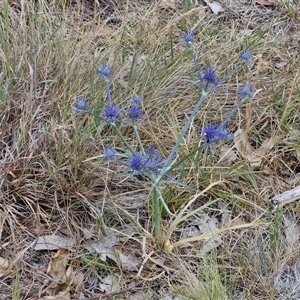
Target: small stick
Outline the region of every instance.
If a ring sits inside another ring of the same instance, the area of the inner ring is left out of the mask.
[[[283,207],[285,205],[293,202],[299,199],[300,199],[300,185],[290,190],[277,195],[270,199],[270,202],[274,205],[279,207]]]

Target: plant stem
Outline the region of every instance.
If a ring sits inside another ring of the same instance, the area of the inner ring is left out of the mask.
[[[161,215],[159,201],[159,196],[156,188],[154,186],[153,191],[153,205],[154,209],[153,210],[154,214],[153,219],[154,217],[154,233],[155,237],[159,237],[161,234]]]
[[[138,131],[136,123],[135,125],[134,123],[133,127],[135,134],[137,140],[140,148],[143,155],[146,156],[145,150],[143,146],[143,144],[140,138],[139,132]]]
[[[125,138],[120,131],[116,125],[117,124],[112,123],[114,124],[111,124],[111,125],[114,129],[120,138],[124,143],[129,151],[133,154],[135,153],[131,146],[129,144],[126,140]]]
[[[202,94],[190,116],[184,127],[181,132],[178,138],[176,143],[173,147],[172,150],[165,163],[162,172],[162,176],[168,173],[168,172],[171,168],[170,163],[174,156],[185,134],[189,128],[192,121],[199,109],[208,93],[204,91],[202,91]]]
[[[106,88],[107,95],[110,108],[112,106],[113,106],[111,94],[109,81],[107,80],[105,80]]]

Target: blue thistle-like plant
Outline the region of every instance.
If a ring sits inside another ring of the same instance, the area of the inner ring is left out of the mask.
[[[120,109],[118,107],[114,106],[108,106],[103,109],[103,116],[106,121],[110,124],[113,124],[119,119],[120,115]]]
[[[129,169],[134,173],[141,173],[145,175],[155,174],[159,174],[162,169],[164,164],[163,163],[161,156],[157,149],[153,147],[152,147],[147,151],[146,151],[145,155],[138,154],[134,154],[129,158],[127,163],[126,164]]]
[[[164,165],[161,155],[158,150],[154,147],[152,145],[146,152],[147,157],[146,166],[148,171],[152,173],[157,174],[161,171]]]
[[[131,121],[131,122],[135,124],[138,120],[142,118],[143,116],[142,110],[140,106],[142,102],[143,98],[140,96],[133,96],[132,99],[133,105],[130,106],[127,110],[127,116]]]
[[[130,120],[134,123],[135,123],[140,119],[144,116],[143,115],[142,111],[140,107],[136,105],[134,105],[130,107],[127,110],[127,115]]]
[[[192,31],[187,31],[184,37],[183,38],[184,41],[189,45],[193,44],[195,40],[194,37],[194,35]]]
[[[148,152],[146,152],[149,157],[161,157],[161,156],[158,150],[153,146],[152,146],[146,151]]]
[[[240,56],[240,59],[246,63],[249,63],[251,60],[251,51],[248,49],[247,49],[243,51]]]
[[[143,155],[137,154],[135,154],[131,156],[128,161],[128,168],[134,173],[142,172],[145,166],[146,160],[146,159]]]
[[[104,150],[104,153],[103,158],[106,160],[115,160],[116,158],[117,153],[112,147],[108,146],[106,146]]]
[[[204,146],[210,145],[209,146],[213,152],[213,148],[212,143],[215,142],[219,142],[223,140],[227,140],[232,138],[233,134],[227,130],[226,125],[242,104],[248,99],[253,97],[254,93],[254,91],[252,87],[248,84],[247,84],[242,87],[242,88],[240,92],[241,99],[237,105],[236,105],[225,119],[221,125],[214,124],[204,127],[202,131],[201,136],[204,140]]]
[[[77,113],[85,113],[89,111],[89,106],[85,99],[86,98],[80,97],[79,97],[76,103],[72,106],[71,110]]]
[[[97,68],[97,74],[101,77],[107,81],[112,77],[114,73],[113,72],[112,67],[107,64],[105,64],[101,65],[101,66]]]
[[[143,99],[141,96],[136,96],[132,97],[132,100],[134,104],[139,105],[142,103]]]
[[[205,70],[204,75],[203,73],[202,80],[204,81],[208,84],[210,84],[215,85],[216,83],[216,74],[215,70],[211,67],[207,67]]]
[[[102,155],[93,158],[101,157],[105,160],[124,167],[132,175],[138,174],[146,178],[152,183],[153,191],[153,208],[155,237],[161,236],[161,211],[162,205],[170,215],[174,216],[170,211],[160,190],[160,185],[162,180],[168,181],[189,189],[189,187],[181,183],[177,176],[171,177],[170,173],[176,171],[183,161],[198,151],[198,147],[189,154],[184,157],[177,162],[176,159],[178,149],[182,143],[186,134],[190,129],[199,110],[208,95],[212,93],[243,66],[251,61],[251,52],[247,49],[242,52],[240,56],[241,62],[222,78],[217,78],[215,69],[209,66],[205,68],[200,67],[193,49],[192,45],[195,41],[194,35],[192,31],[187,31],[183,38],[179,39],[190,53],[196,69],[197,75],[197,81],[187,80],[193,83],[201,89],[201,93],[181,131],[177,139],[168,156],[163,160],[159,152],[155,147],[150,147],[147,151],[145,147],[137,126],[137,121],[143,117],[142,104],[143,99],[140,95],[132,97],[132,102],[130,107],[126,111],[126,117],[132,121],[133,134],[136,141],[132,147],[131,139],[120,130],[116,123],[121,117],[121,109],[115,106],[111,93],[111,84],[110,80],[114,74],[111,66],[107,64],[103,64],[97,68],[97,73],[105,82],[105,86],[107,97],[107,102],[100,116],[89,111],[89,107],[84,98],[79,98],[72,110],[76,112],[85,112],[104,121],[104,124],[110,124],[112,128],[120,138],[125,148],[118,152],[112,147],[106,146]],[[204,143],[204,147],[208,146],[213,153],[213,147],[215,143],[230,139],[234,136],[226,127],[227,123],[243,103],[254,95],[251,85],[247,84],[239,90],[240,101],[233,109],[221,125],[213,124],[204,127],[200,135]],[[135,147],[139,148],[136,152]]]
[[[232,133],[228,131],[226,127],[222,125],[220,126],[216,124],[212,124],[203,128],[201,135],[201,136],[204,140],[204,146],[210,145],[214,142],[220,142],[223,140],[227,140],[231,138],[232,138],[233,134]]]
[[[254,91],[252,87],[250,86],[252,85],[247,84],[243,86],[239,92],[240,95],[242,99],[246,99],[251,98],[254,96]]]

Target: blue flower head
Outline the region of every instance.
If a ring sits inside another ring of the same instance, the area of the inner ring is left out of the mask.
[[[148,152],[146,152],[148,156],[154,158],[152,157],[158,158],[162,157],[161,156],[158,150],[153,146],[152,146],[146,151]]]
[[[103,158],[106,160],[115,160],[117,152],[111,147],[110,146],[106,146],[104,150],[104,154]]]
[[[162,170],[163,166],[163,162],[161,158],[161,156],[157,149],[156,150],[153,146],[145,152],[147,153],[145,155],[137,154],[132,155],[129,159],[127,164],[126,164],[130,170],[134,173],[155,174],[157,174]]]
[[[204,140],[204,146],[210,145],[214,142],[218,142],[232,138],[233,135],[227,130],[225,126],[220,126],[216,124],[212,124],[203,128],[201,135],[201,136]]]
[[[239,93],[242,99],[246,99],[251,98],[254,96],[254,91],[252,87],[250,86],[252,85],[247,84],[243,86]]]
[[[247,49],[243,51],[240,56],[240,59],[246,63],[249,63],[251,60],[251,51],[248,49]]]
[[[97,74],[104,79],[108,81],[113,75],[113,73],[112,66],[111,68],[108,64],[105,64],[101,65],[101,66],[97,68]]]
[[[85,99],[83,97],[79,97],[76,103],[72,106],[71,110],[75,112],[81,113],[82,112],[88,112],[89,110],[89,106]]]
[[[192,31],[187,31],[184,37],[183,38],[183,39],[186,43],[190,45],[194,43],[195,39],[194,40],[194,35]]]
[[[143,171],[145,164],[147,160],[145,157],[139,154],[135,154],[131,156],[128,161],[128,166],[131,171],[134,172],[134,173]]]
[[[112,106],[108,106],[103,109],[103,115],[104,119],[110,123],[111,124],[113,124],[119,119],[120,115],[120,109],[118,107]]]
[[[141,119],[143,115],[142,111],[140,107],[136,105],[132,105],[134,106],[129,107],[127,111],[127,115],[130,120],[134,123],[135,123],[140,119]]]
[[[152,147],[149,148],[146,153],[147,157],[146,165],[147,171],[153,173],[158,174],[161,170],[162,169],[164,164],[163,163],[161,156],[159,152],[156,148],[152,146]]]
[[[133,103],[137,105],[140,105],[142,103],[143,99],[141,96],[134,96],[132,99]]]
[[[211,67],[207,67],[203,75],[202,79],[207,82],[208,85],[209,83],[214,85],[216,82],[216,74],[215,70]]]

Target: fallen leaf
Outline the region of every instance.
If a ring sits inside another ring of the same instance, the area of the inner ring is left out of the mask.
[[[247,223],[240,217],[235,217],[233,220],[232,217],[231,211],[228,210],[227,207],[229,205],[224,202],[219,202],[218,206],[222,215],[221,226],[221,228],[227,228],[241,225],[245,225]]]
[[[210,233],[212,237],[201,240],[204,242],[202,247],[200,251],[201,255],[208,253],[212,250],[220,245],[219,239],[218,237],[214,235],[214,232],[220,229],[220,223],[216,218],[212,218],[207,215],[208,214],[202,213],[200,218],[191,222],[189,228],[185,228],[183,229],[183,233],[181,238],[182,240],[186,239],[190,237],[196,237],[201,235],[204,234]]]
[[[290,253],[294,252],[297,248],[299,243],[300,232],[300,228],[299,225],[297,225],[295,221],[292,217],[284,216],[283,219],[285,227],[284,232],[285,230],[285,235],[287,243],[287,249],[289,253]]]
[[[51,259],[48,265],[47,273],[53,280],[47,288],[46,291],[48,295],[43,298],[46,299],[51,299],[66,300],[71,299],[69,291],[71,285],[76,287],[76,291],[80,291],[82,289],[84,277],[83,273],[80,272],[76,273],[72,266],[68,265],[69,252],[65,249],[60,249]]]
[[[6,276],[11,272],[10,267],[11,265],[12,267],[12,263],[8,260],[4,258],[0,257],[0,278],[2,278]]]
[[[270,139],[265,140],[262,144],[258,149],[254,149],[251,145],[246,131],[242,129],[238,129],[235,133],[234,135],[234,139],[235,147],[243,158],[249,161],[253,168],[257,168],[260,167],[262,161],[267,152],[271,150],[274,146],[276,142],[275,138],[271,137]]]
[[[101,239],[102,240],[95,241],[88,243],[83,247],[91,253],[92,253],[96,252],[100,254],[100,258],[102,261],[106,261],[107,257],[117,263],[118,259],[115,252],[114,247],[118,242],[117,237],[113,235],[111,236],[106,236]]]
[[[297,148],[296,151],[296,156],[298,161],[300,162],[300,148]]]
[[[265,6],[272,6],[275,4],[267,0],[256,0],[255,2],[258,4]]]
[[[69,256],[69,252],[65,249],[61,249],[52,257],[48,265],[47,272],[57,283],[62,283],[66,282],[66,278],[68,277],[66,273],[67,260]]]
[[[139,291],[137,292],[136,292],[130,295],[128,299],[131,300],[144,300],[148,298],[149,300],[149,295],[146,295],[143,291]]]
[[[219,162],[223,162],[229,165],[236,161],[238,158],[235,152],[232,148],[227,146],[228,145],[225,145],[221,147],[220,152],[220,157]]]
[[[44,297],[39,299],[40,300],[71,300],[71,296],[69,291],[61,291],[63,292],[58,292],[58,294],[57,295],[45,296]]]
[[[246,28],[244,29],[243,29],[237,33],[237,36],[243,38],[248,37],[252,35],[254,31],[253,29]]]
[[[7,216],[1,213],[0,216],[0,240],[1,240],[3,228],[3,225],[7,217]]]
[[[269,139],[265,140],[262,144],[256,151],[257,154],[261,157],[265,156],[275,145],[278,139],[279,138],[270,137]]]
[[[235,132],[234,137],[235,147],[242,156],[242,157],[246,159],[252,164],[255,166],[259,166],[261,162],[261,158],[257,157],[257,156],[254,149],[251,145],[249,141],[248,136],[246,131],[242,129],[239,129]]]
[[[288,61],[281,61],[275,64],[275,66],[276,68],[284,71],[287,71],[288,67]]]
[[[214,232],[221,228],[219,223],[217,219],[215,218],[209,218],[207,222],[208,223],[202,224],[204,225],[199,226],[199,230],[200,229],[202,234],[211,233],[214,237],[212,238],[204,239],[204,244],[200,252],[200,255],[203,255],[210,252],[212,250],[220,245],[219,238],[213,234],[215,233]]]
[[[142,261],[132,254],[127,254],[129,255],[124,254],[119,251],[117,251],[119,258],[120,268],[121,266],[122,270],[133,271],[138,271],[140,264],[141,266]]]
[[[64,249],[68,249],[72,248],[75,244],[75,240],[74,239],[56,235],[45,235],[39,237],[37,242],[34,247],[34,250],[38,251],[39,250],[51,250]]]
[[[220,201],[218,204],[219,210],[220,208],[220,213],[222,214],[221,227],[229,227],[229,225],[231,222],[231,213],[227,208],[227,206],[229,205],[224,202]]]
[[[294,144],[294,148],[296,152],[296,156],[298,161],[300,162],[300,145],[299,140],[300,134],[300,130],[293,128],[292,127],[289,131],[287,138],[287,141],[290,143]]]
[[[224,9],[219,2],[207,0],[204,0],[205,3],[209,6],[213,13],[217,15],[220,12],[224,11]]]
[[[188,226],[186,227],[181,229],[181,238],[184,239],[194,236],[196,236],[200,234],[200,231],[198,227],[196,226]]]
[[[176,9],[176,5],[175,0],[161,0],[159,5],[160,5],[161,8],[168,9]]]
[[[99,286],[102,291],[111,293],[120,290],[119,281],[117,277],[110,275],[105,276],[107,277],[102,278],[102,282],[99,285]]]

